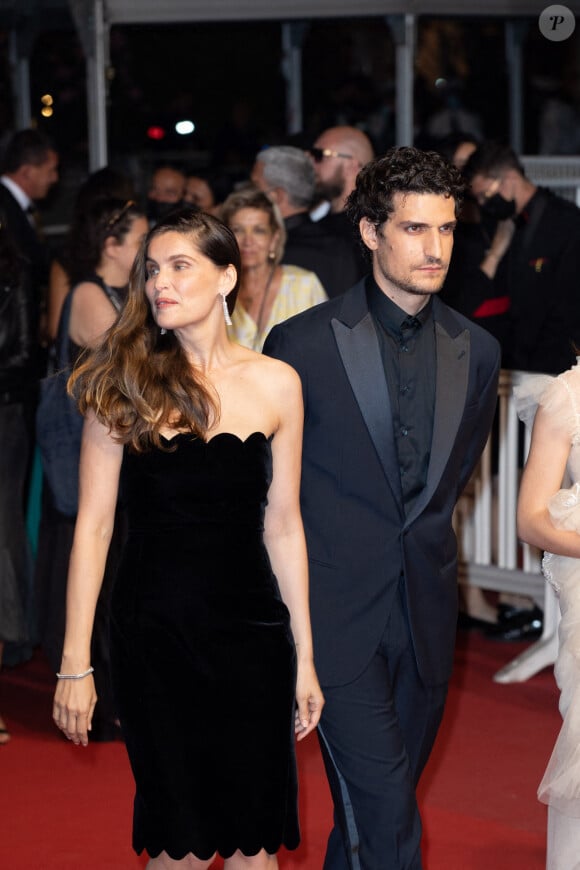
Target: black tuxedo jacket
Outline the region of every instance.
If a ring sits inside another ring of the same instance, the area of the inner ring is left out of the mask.
[[[349,289],[361,276],[359,264],[350,245],[346,244],[335,234],[327,232],[322,225],[325,222],[313,222],[307,213],[299,213],[285,219],[287,235],[283,262],[315,272],[328,296],[332,298]]]
[[[35,229],[31,224],[25,212],[9,190],[0,182],[0,215],[3,215],[9,233],[20,252],[28,264],[30,281],[35,298],[39,301],[48,282],[48,255],[45,245],[39,238]]]
[[[453,509],[480,456],[490,428],[496,405],[500,347],[492,336],[434,298],[437,366],[434,426],[426,486],[407,517],[404,512],[389,395],[375,327],[367,307],[364,279],[342,296],[311,309],[272,329],[263,351],[294,366],[302,380],[305,408],[301,502],[309,555],[312,622],[316,665],[323,686],[347,684],[361,673],[378,647],[388,618],[392,594],[402,570],[413,644],[419,672],[426,685],[447,682],[452,668],[457,614],[457,547],[452,525]]]

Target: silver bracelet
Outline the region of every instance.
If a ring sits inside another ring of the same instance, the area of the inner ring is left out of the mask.
[[[76,674],[70,674],[56,673],[57,680],[63,679],[78,680],[83,678],[93,673],[94,669],[91,665],[86,671]]]

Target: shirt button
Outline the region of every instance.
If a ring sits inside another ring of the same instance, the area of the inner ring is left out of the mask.
[[[401,349],[400,347],[401,352],[406,353],[408,352],[408,346],[406,345],[401,345]]]
[[[407,385],[400,387],[400,393],[403,395],[405,395],[409,390],[410,389],[408,385]]]
[[[406,436],[408,435],[408,429],[404,427],[402,427],[400,431],[401,431],[401,435]]]

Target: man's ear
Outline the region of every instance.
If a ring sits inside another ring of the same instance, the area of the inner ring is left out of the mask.
[[[278,187],[273,187],[268,190],[268,196],[276,205],[280,206],[283,196],[284,192],[282,188]]]
[[[503,179],[503,193],[508,200],[517,198],[517,191],[521,190],[522,175],[514,169],[508,169],[505,173]]]
[[[363,243],[372,251],[377,250],[378,246],[377,231],[377,227],[367,217],[363,217],[359,223],[359,229]]]

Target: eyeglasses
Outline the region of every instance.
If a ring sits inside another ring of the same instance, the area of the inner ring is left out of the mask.
[[[106,226],[106,231],[110,231],[119,223],[129,210],[129,209],[137,204],[132,200],[128,200],[123,207],[113,214],[109,220]]]
[[[309,147],[308,152],[316,163],[320,163],[325,158],[330,157],[334,157],[346,159],[352,159],[354,155],[338,152],[327,148]]]

